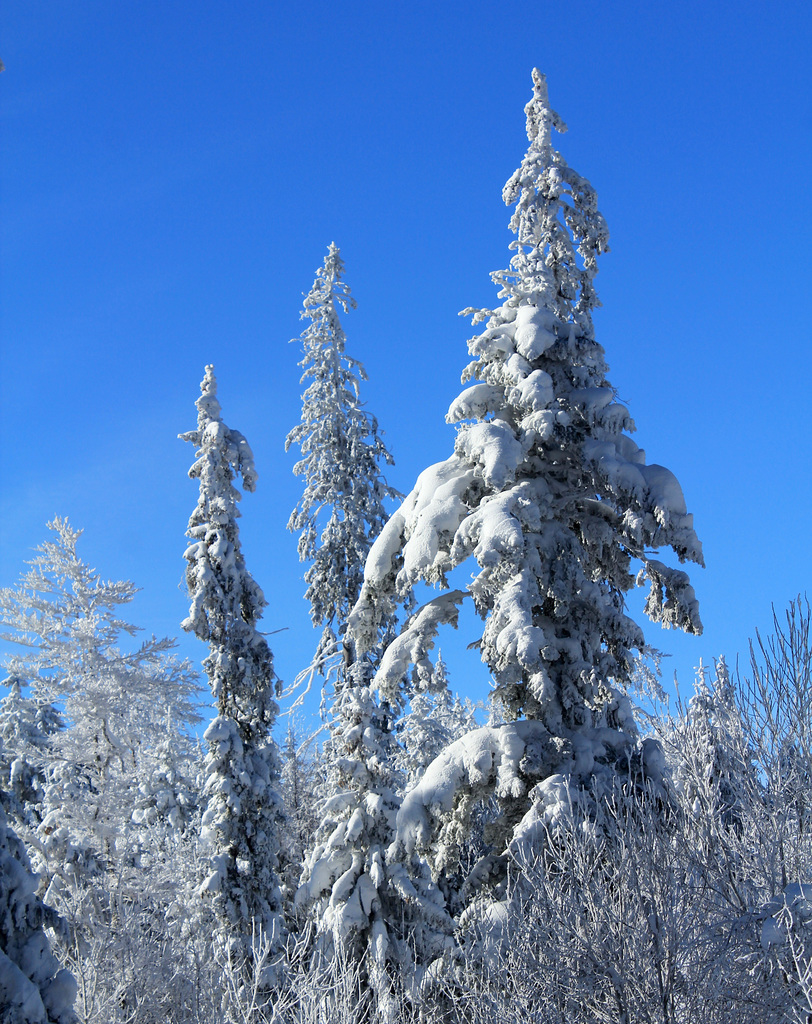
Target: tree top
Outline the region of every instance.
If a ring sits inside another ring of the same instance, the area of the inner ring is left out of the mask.
[[[567,126],[559,114],[550,107],[546,76],[534,67],[532,74],[534,89],[533,98],[525,105],[525,111],[527,118],[527,133],[530,143],[536,142],[542,147],[551,145],[551,126],[561,133],[567,132]]]

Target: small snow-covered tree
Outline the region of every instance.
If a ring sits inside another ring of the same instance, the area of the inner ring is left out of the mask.
[[[9,688],[9,693],[0,703],[0,763],[3,775],[2,783],[9,806],[7,807],[18,831],[30,834],[42,821],[42,807],[48,780],[47,767],[53,760],[52,737],[64,728],[64,721],[58,710],[48,701],[38,701],[22,694],[23,681],[17,676],[11,676],[0,684]]]
[[[8,824],[4,810],[0,805],[0,1019],[6,1024],[74,1024],[76,1017],[73,1009],[77,986],[74,979],[67,970],[61,968],[53,953],[44,927],[59,928],[59,920],[54,911],[44,905],[36,895],[38,879],[32,872],[22,841]]]
[[[338,693],[326,758],[328,782],[334,789],[321,801],[321,820],[306,860],[296,901],[315,923],[321,951],[328,956],[348,956],[358,963],[371,954],[371,963],[384,964],[389,954],[389,903],[384,856],[393,834],[399,802],[398,781],[392,770],[392,727],[370,688],[366,663],[358,661],[348,669]]]
[[[240,494],[233,482],[239,476],[246,491],[254,491],[257,477],[252,452],[244,436],[223,423],[212,366],[207,366],[198,401],[198,428],[179,436],[197,447],[196,460],[188,474],[199,481],[199,501],[189,521],[186,580],[191,600],[190,614],[181,625],[209,645],[210,651],[204,663],[218,713],[204,734],[210,748],[206,761],[204,834],[211,846],[211,865],[201,892],[212,897],[225,953],[249,961],[252,955],[252,940],[259,931],[270,939],[275,954],[281,947],[281,897],[277,870],[282,812],[279,790],[280,765],[278,749],[271,733],[279,709],[273,697],[276,680],[270,648],[256,626],[266,603],[262,591],[249,573],[242,554],[237,523]]]
[[[360,398],[361,382],[368,379],[362,363],[348,355],[338,311],[347,312],[357,306],[343,280],[344,266],[339,249],[332,243],[305,302],[301,318],[311,322],[300,337],[304,350],[302,384],[308,384],[302,398],[302,421],[287,434],[286,450],[296,443],[302,456],[293,471],[305,479],[305,491],[289,519],[288,529],[300,533],[298,547],[300,560],[313,562],[305,573],[313,623],[342,632],[346,619],[360,592],[364,563],[371,544],[387,519],[384,500],[401,496],[387,484],[381,472],[381,464],[394,464],[380,434],[376,418],[363,408]]]
[[[740,831],[753,796],[760,788],[751,762],[756,752],[747,739],[742,712],[724,657],[717,660],[712,673],[703,663],[698,666],[693,695],[686,706],[679,705],[675,716],[657,720],[655,726],[662,744],[679,799],[688,814],[692,816],[703,833],[711,826],[713,834],[702,838],[714,848],[724,844],[727,830]]]
[[[323,770],[323,757],[315,745],[315,737],[311,736],[302,741],[293,724],[289,723],[281,749],[282,763],[280,784],[285,811],[284,840],[282,857],[286,905],[289,896],[293,897],[299,884],[303,861],[320,823],[319,802]]]
[[[629,436],[635,426],[608,379],[603,349],[595,339],[591,313],[598,303],[593,282],[599,254],[608,248],[608,232],[591,185],[568,166],[552,144],[552,130],[565,127],[549,104],[545,78],[534,70],[534,94],[526,108],[529,150],[504,190],[505,202],[516,206],[511,222],[516,253],[508,269],[494,274],[502,304],[495,310],[468,310],[488,326],[468,343],[473,359],[462,376],[470,384],[451,405],[447,420],[460,424],[452,457],[422,472],[414,489],[390,519],[369,554],[361,596],[349,619],[349,631],[360,651],[373,642],[381,615],[420,582],[447,587],[451,572],[470,559],[478,566],[466,593],[448,594],[444,610],[435,600],[412,616],[403,635],[414,656],[424,658],[441,621],[451,621],[467,592],[485,623],[479,647],[508,723],[486,736],[478,731],[454,745],[459,760],[445,765],[445,778],[428,777],[408,795],[402,814],[407,845],[437,848],[432,839],[455,806],[463,829],[471,792],[496,793],[502,804],[502,837],[494,833],[494,846],[504,848],[525,813],[538,822],[562,806],[559,778],[576,785],[618,763],[630,764],[636,731],[624,689],[645,643],[642,630],[626,612],[625,594],[647,578],[651,586],[646,611],[656,622],[694,632],[701,630],[696,600],[687,575],[656,558],[657,548],[671,547],[679,561],[702,562],[701,549],[677,479],[661,466],[646,464],[645,455]],[[403,666],[385,658],[374,682],[386,699],[399,684]],[[661,760],[650,747],[633,755],[655,773]]]
[[[183,832],[190,828],[199,804],[199,794],[196,789],[196,770],[200,763],[198,746],[170,720],[165,721],[166,736],[144,755],[139,773],[139,794],[131,820],[140,825],[154,827],[159,826],[173,832]]]
[[[405,792],[412,789],[419,781],[429,764],[449,745],[467,733],[480,727],[474,714],[485,705],[475,705],[468,699],[462,700],[450,692],[446,664],[439,653],[430,679],[424,684],[418,682],[410,696],[408,710],[399,721],[396,729],[401,743],[395,755],[395,764],[403,776]]]
[[[393,726],[405,703],[409,664],[416,664],[411,684],[418,689],[430,683],[432,672],[420,628],[407,629],[393,643],[384,643],[379,625],[372,645],[358,649],[352,635],[344,646],[352,661],[339,675],[326,757],[325,814],[306,862],[296,903],[308,909],[320,934],[322,947],[360,963],[380,1013],[386,1014],[391,994],[390,966],[409,974],[413,965],[441,955],[452,926],[441,895],[420,856],[411,851],[388,862],[403,790],[403,780],[395,766],[399,753]],[[442,597],[418,615],[420,625],[449,614]],[[377,668],[390,681],[385,693],[377,695],[371,682]]]

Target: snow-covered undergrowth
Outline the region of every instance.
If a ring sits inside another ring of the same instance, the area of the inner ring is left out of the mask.
[[[755,648],[750,672],[731,679],[723,662],[699,676],[691,702],[647,722],[663,753],[659,786],[644,785],[630,760],[625,783],[613,772],[613,791],[598,778],[578,786],[559,772],[548,776],[549,812],[532,819],[533,842],[514,841],[505,855],[498,888],[477,888],[455,919],[453,940],[427,970],[414,970],[414,960],[390,961],[374,987],[366,964],[340,943],[329,955],[313,944],[313,923],[291,916],[280,970],[277,946],[255,926],[248,962],[212,943],[213,919],[201,915],[194,884],[201,871],[194,826],[173,835],[153,828],[139,832],[141,867],[127,871],[121,861],[61,888],[59,905],[64,925],[51,931],[47,917],[26,918],[49,942],[78,985],[78,1019],[99,1024],[219,1024],[224,1021],[252,1024],[365,1024],[370,1021],[434,1024],[645,1021],[684,1024],[807,1022],[812,1000],[812,924],[808,880],[812,872],[808,786],[812,757],[812,685],[808,611],[795,604],[776,635]],[[401,834],[417,843],[422,809],[439,806],[457,791],[454,764],[491,786],[505,765],[515,766],[538,728],[478,729],[450,746],[402,801]],[[18,864],[9,907],[33,899]],[[441,887],[456,884],[458,865],[434,866]],[[299,784],[319,766],[299,763]],[[45,956],[46,977],[55,978],[59,966]],[[266,983],[270,963],[277,964],[272,987]],[[481,822],[471,815],[469,842]]]

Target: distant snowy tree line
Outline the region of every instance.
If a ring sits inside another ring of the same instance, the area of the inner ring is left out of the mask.
[[[78,532],[60,518],[17,587],[0,590],[3,639],[15,645],[0,711],[0,1020],[14,1024],[89,1022],[610,1021],[812,1021],[812,652],[809,605],[799,599],[752,648],[749,671],[731,674],[723,660],[700,673],[686,705],[635,707],[631,698],[653,652],[627,611],[625,594],[647,583],[647,616],[665,626],[701,633],[697,601],[685,570],[661,561],[661,549],[701,566],[703,553],[677,479],[635,445],[630,412],[618,401],[593,324],[597,257],[608,249],[608,231],[590,184],[567,165],[551,138],[567,127],[549,104],[545,78],[534,70],[526,156],[503,190],[515,237],[509,269],[493,273],[501,304],[494,310],[466,310],[482,328],[469,343],[471,359],[446,419],[459,425],[453,455],[423,472],[405,499],[384,480],[392,458],[361,396],[364,368],[348,354],[340,316],[354,308],[339,250],[333,244],[304,303],[302,418],[286,440],[299,448],[304,490],[287,526],[298,535],[312,620],[319,634],[299,685],[322,685],[325,738],[318,743],[289,727],[280,747],[275,737],[281,689],[259,621],[266,600],[246,566],[238,530],[240,490],[253,492],[257,476],[249,443],[223,420],[212,366],[205,367],[196,428],[181,435],[197,452],[189,475],[200,484],[185,554],[190,613],[181,625],[209,646],[203,663],[216,713],[198,743],[198,673],[172,654],[173,640],[152,638],[132,649],[136,628],[119,616],[136,587],[104,580],[77,555]],[[494,683],[487,726],[451,689],[437,638],[469,600],[484,623],[477,647]],[[451,589],[450,575],[465,563],[472,569],[466,590]]]

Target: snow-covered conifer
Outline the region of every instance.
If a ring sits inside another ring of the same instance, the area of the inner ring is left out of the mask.
[[[474,715],[478,707],[468,699],[462,700],[450,692],[446,665],[439,652],[433,672],[428,682],[415,688],[410,697],[408,710],[396,725],[401,747],[396,751],[395,762],[404,779],[404,788],[407,792],[417,784],[428,766],[445,748],[465,734],[480,727]]]
[[[190,826],[198,805],[198,794],[195,788],[195,770],[198,765],[198,749],[188,736],[179,730],[170,719],[165,724],[165,736],[155,746],[144,752],[139,772],[138,798],[131,819],[138,824],[153,827],[159,824],[173,831],[182,832]]]
[[[199,501],[189,521],[186,580],[191,600],[190,614],[181,625],[207,643],[211,650],[204,663],[218,714],[204,734],[209,746],[204,794],[208,802],[203,818],[204,836],[211,845],[210,870],[201,891],[212,898],[225,949],[240,960],[252,956],[252,938],[260,929],[278,952],[281,941],[281,898],[277,870],[282,812],[279,791],[280,764],[278,750],[271,733],[279,709],[273,697],[276,680],[270,648],[256,626],[266,603],[261,590],[246,568],[241,550],[237,523],[240,494],[233,482],[239,476],[246,491],[254,491],[257,476],[250,447],[243,435],[223,423],[212,366],[207,366],[198,401],[198,427],[180,436],[196,446],[196,460],[188,474],[200,484]]]
[[[302,421],[288,433],[286,448],[296,443],[303,455],[293,471],[304,478],[305,490],[289,520],[288,529],[300,533],[298,545],[300,560],[313,562],[305,573],[313,623],[342,631],[348,614],[360,593],[364,563],[370,546],[386,520],[384,500],[401,496],[386,483],[380,466],[394,462],[381,437],[376,418],[362,407],[360,396],[361,382],[368,379],[362,364],[345,352],[345,334],[339,319],[339,310],[346,313],[357,305],[343,279],[344,267],[339,250],[333,243],[305,301],[301,318],[311,322],[300,337],[304,350],[302,383],[308,384],[302,398]]]
[[[5,812],[0,802],[0,1019],[6,1024],[72,1024],[76,1019],[73,1008],[77,987],[74,979],[67,970],[61,968],[52,951],[43,927],[59,927],[57,915],[42,903],[36,895],[38,879],[32,872],[22,841],[8,824]]]
[[[702,663],[698,666],[693,696],[676,717],[669,719],[667,730],[660,725],[661,738],[673,781],[686,811],[703,830],[711,826],[713,833],[709,840],[718,844],[720,832],[732,828],[738,830],[759,787],[752,768],[754,752],[747,738],[740,705],[723,656],[716,663],[712,675]]]
[[[285,811],[284,840],[281,859],[286,903],[288,895],[294,896],[300,880],[303,862],[321,821],[319,803],[323,780],[323,758],[312,736],[302,741],[293,724],[289,723],[281,749],[282,763],[280,784]]]
[[[696,600],[686,573],[659,560],[656,549],[671,547],[679,561],[702,562],[701,548],[677,480],[665,467],[646,464],[645,455],[629,436],[635,426],[608,379],[603,349],[595,339],[591,313],[598,303],[593,283],[598,255],[608,248],[608,232],[591,185],[569,167],[551,143],[552,129],[565,130],[562,120],[549,106],[545,77],[534,70],[534,95],[526,107],[529,150],[504,190],[505,202],[516,206],[511,222],[516,253],[508,270],[494,273],[503,303],[495,310],[468,310],[488,326],[468,343],[473,359],[462,376],[469,385],[451,405],[447,420],[459,424],[454,455],[427,470],[384,528],[368,557],[362,594],[349,619],[349,631],[361,651],[371,641],[392,599],[408,594],[419,581],[447,587],[449,574],[469,558],[479,566],[467,590],[485,623],[479,647],[508,723],[499,730],[479,730],[452,746],[459,760],[445,765],[443,779],[432,773],[407,796],[401,816],[408,844],[429,845],[451,807],[464,808],[473,789],[483,795],[495,792],[503,804],[504,844],[525,812],[531,833],[566,803],[569,784],[633,756],[656,775],[662,759],[650,745],[632,756],[636,732],[624,689],[632,672],[636,653],[646,650],[642,630],[626,612],[625,594],[647,578],[651,586],[646,611],[653,620],[691,632],[701,631]],[[407,624],[407,648],[424,658],[441,621],[451,621],[464,594],[456,592],[429,614],[420,609]],[[374,683],[386,695],[397,680],[382,662]]]
[[[331,735],[326,747],[323,817],[306,863],[296,901],[315,921],[322,949],[358,962],[382,1013],[390,994],[389,966],[394,965],[410,974],[409,964],[439,957],[446,945],[451,923],[441,895],[420,856],[411,850],[387,863],[403,789],[403,778],[397,770],[398,748],[394,731],[396,717],[402,712],[406,695],[405,681],[410,655],[417,664],[414,674],[416,685],[430,685],[429,662],[419,657],[412,640],[425,652],[422,637],[407,630],[397,640],[386,646],[379,627],[369,648],[359,648],[350,634],[344,648],[355,659],[339,673],[332,712]],[[390,680],[386,690],[377,695],[371,684],[377,668]],[[448,612],[441,601],[423,612],[424,618],[441,617]]]
[[[376,419],[361,407],[360,383],[368,378],[361,364],[347,354],[339,313],[356,307],[343,278],[344,267],[337,247],[333,244],[305,301],[302,318],[311,322],[302,335],[305,390],[300,424],[290,432],[286,445],[298,444],[303,455],[294,470],[305,478],[305,491],[287,525],[300,533],[299,552],[302,561],[313,561],[306,574],[313,623],[325,626],[314,665],[334,678],[329,737],[324,749],[324,780],[320,788],[324,815],[306,857],[296,904],[316,922],[322,954],[352,957],[380,998],[384,998],[383,965],[392,958],[394,933],[390,933],[393,894],[384,867],[385,851],[392,838],[401,785],[390,763],[396,746],[392,731],[399,703],[380,703],[368,686],[391,622],[384,613],[377,624],[375,640],[359,652],[347,641],[338,661],[336,637],[343,637],[347,615],[360,593],[364,561],[386,518],[383,501],[398,494],[384,480],[380,467],[393,461],[381,438]]]
[[[0,703],[0,765],[2,769],[2,782],[9,804],[8,809],[19,832],[21,826],[26,833],[36,828],[42,819],[42,805],[48,780],[47,767],[53,758],[52,737],[64,728],[64,722],[60,713],[50,702],[24,696],[22,692],[23,681],[17,676],[11,676],[0,684],[9,688],[9,693]]]

